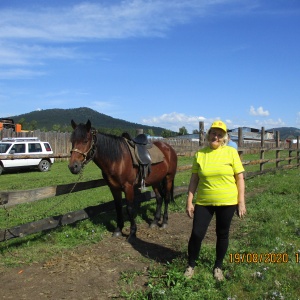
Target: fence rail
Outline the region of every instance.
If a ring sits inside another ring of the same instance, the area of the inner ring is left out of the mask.
[[[106,213],[109,211],[114,209],[114,201],[108,201],[110,202],[103,203],[99,205],[87,207],[82,210],[75,211],[66,213],[62,215],[49,217],[36,221],[20,225],[5,229],[0,229],[0,242],[6,241],[13,238],[21,237],[21,238],[31,234],[55,228],[93,217],[101,213]],[[143,193],[137,192],[135,195],[135,202],[138,204],[155,198],[155,195],[153,191],[148,191]],[[174,188],[174,196],[187,192],[187,186],[183,186]],[[65,194],[68,192],[70,184],[65,186],[57,186],[56,189],[60,191],[56,194],[59,195],[62,190],[65,191],[61,194]],[[92,187],[103,186],[101,179],[95,181],[96,185]],[[84,185],[71,192],[75,192],[86,189]],[[126,203],[126,200],[124,198],[122,201],[123,207]],[[52,187],[51,192],[53,195],[54,190]],[[35,198],[35,201],[42,199],[40,198]],[[36,195],[36,191],[34,191],[33,195]],[[100,185],[96,184],[101,181]]]

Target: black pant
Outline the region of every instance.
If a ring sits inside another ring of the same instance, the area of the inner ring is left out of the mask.
[[[207,229],[212,218],[215,212],[216,214],[216,233],[217,237],[216,248],[216,258],[214,268],[218,267],[222,269],[222,264],[228,248],[229,242],[229,231],[231,222],[235,211],[238,205],[220,206],[209,206],[195,205],[194,217],[193,222],[193,227],[191,235],[188,246],[188,258],[189,266],[194,267],[196,266],[196,260],[198,259],[201,247],[202,240],[204,239]]]

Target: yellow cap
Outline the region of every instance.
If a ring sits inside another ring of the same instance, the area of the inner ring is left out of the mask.
[[[223,130],[225,132],[227,132],[227,128],[225,123],[220,120],[216,120],[218,121],[213,122],[211,126],[211,128],[219,128]]]

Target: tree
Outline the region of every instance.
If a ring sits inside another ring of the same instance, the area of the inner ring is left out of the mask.
[[[187,135],[188,134],[187,130],[184,126],[180,128],[179,129],[179,135]]]
[[[32,120],[30,123],[30,129],[32,130],[36,130],[37,128],[37,121],[36,120]]]
[[[161,134],[162,137],[167,138],[172,136],[172,132],[169,130],[166,129],[162,131]]]
[[[61,125],[59,124],[55,124],[52,126],[52,130],[55,131],[60,131]]]
[[[193,132],[193,134],[199,134],[199,130],[198,129],[194,129]]]
[[[155,136],[153,129],[148,129],[148,135],[153,136]]]

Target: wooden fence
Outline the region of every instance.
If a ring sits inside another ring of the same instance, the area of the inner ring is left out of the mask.
[[[77,221],[92,217],[100,213],[106,212],[114,208],[113,200],[109,202],[95,206],[88,207],[82,210],[72,212],[62,215],[50,217],[37,221],[21,225],[6,229],[0,229],[0,242],[14,238],[21,237],[38,232],[55,228],[64,225],[73,223]],[[106,185],[106,182],[102,179],[85,182],[39,188],[31,190],[21,191],[0,192],[0,208],[4,209],[7,207],[23,203],[31,202],[47,198],[76,192],[92,188],[101,187]],[[261,160],[243,161],[243,165],[260,165],[260,170],[256,172],[246,172],[245,177],[247,178],[275,170],[273,169],[263,169],[264,165],[268,163],[276,163],[276,170],[280,168],[292,168],[299,167],[299,146],[298,149],[289,151],[289,156],[281,159],[279,153],[284,149],[275,149],[276,157],[278,158],[270,159],[263,159],[265,149],[261,149]],[[153,199],[155,196],[153,192],[148,191],[144,193],[137,192],[135,200],[139,203]],[[175,196],[187,192],[189,186],[183,186],[179,187],[175,187],[174,194]],[[191,169],[191,165],[187,165],[178,167],[177,171],[183,171]],[[285,160],[289,163],[281,166],[282,165],[279,164]],[[125,199],[123,199],[123,205],[125,205]],[[293,156],[293,153],[298,154]]]
[[[266,144],[262,137],[260,147],[255,148],[260,154],[260,159],[249,161],[243,161],[243,166],[252,165],[259,165],[259,171],[253,172],[246,172],[246,178],[283,168],[294,168],[300,166],[300,161],[299,136],[296,144],[288,144],[287,148],[282,145],[279,140],[279,135],[277,135],[274,148],[266,147]],[[64,215],[56,216],[6,229],[0,229],[0,242],[38,232],[55,228],[62,225],[69,224],[85,219],[114,208],[113,201],[96,206],[86,208],[82,210],[74,212],[70,212]],[[24,191],[18,191],[0,192],[0,208],[4,209],[7,207],[19,204],[65,194],[98,187],[105,186],[106,182],[102,179],[82,183],[53,186]],[[36,136],[43,140],[49,141],[53,146],[55,153],[54,157],[66,159],[70,154],[64,154],[70,145],[69,140],[70,134],[64,133],[53,133],[31,132],[32,136]],[[178,155],[192,155],[200,147],[198,142],[194,150],[192,148],[182,150],[182,146],[187,147],[185,142],[170,139],[165,141],[173,145]],[[155,197],[153,192],[136,193],[136,200],[138,203],[151,200]],[[175,187],[174,195],[179,195],[187,192],[188,186]],[[250,149],[241,147],[241,143],[239,143],[238,151],[242,159],[244,154]],[[265,151],[273,151],[276,157],[269,159],[265,158]],[[182,171],[190,169],[191,165],[178,167],[177,171]],[[284,150],[289,152],[288,157],[280,157],[280,153]],[[265,168],[265,165],[270,163],[275,164],[275,168]],[[13,159],[8,156],[6,159]],[[181,146],[177,149],[178,144]],[[189,140],[190,145],[188,147],[192,145]]]
[[[15,132],[11,129],[4,129],[0,131],[0,140],[6,137],[37,137],[43,141],[48,141],[52,146],[55,158],[59,160],[64,160],[69,157],[71,146],[70,139],[71,133],[67,132],[63,133],[54,131],[49,132],[45,132],[38,130],[27,132]],[[296,149],[300,147],[295,144],[293,144],[286,141],[281,141],[278,130],[276,133],[276,139],[272,142],[263,140],[264,129],[262,126],[261,135],[261,141],[243,141],[243,135],[242,128],[239,128],[238,135],[238,144],[239,152],[245,154],[252,153],[256,153],[260,151],[262,147],[266,150],[279,148],[282,149]],[[161,140],[171,145],[175,150],[179,156],[193,156],[197,150],[205,145],[203,134],[203,129],[201,129],[199,135],[199,141],[195,141],[188,138],[168,138]],[[299,142],[299,136],[298,138],[298,144]]]

